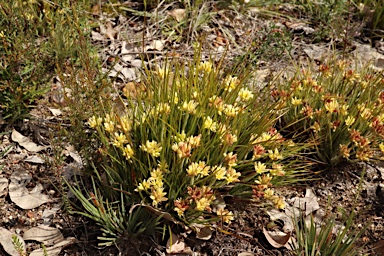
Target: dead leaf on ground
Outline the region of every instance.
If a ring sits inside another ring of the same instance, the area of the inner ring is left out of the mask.
[[[312,189],[312,188],[307,187],[309,188],[306,188],[306,193],[304,198],[295,197],[293,203],[294,201],[293,206],[302,210],[305,210],[305,216],[307,216],[311,213],[319,209],[320,209],[320,207],[317,198]]]
[[[22,253],[24,253],[26,255],[25,247],[26,248],[24,240],[18,235],[11,232],[4,228],[0,227],[0,242],[5,252],[12,256],[20,256],[20,254],[15,248],[15,247],[12,242],[13,242],[12,237],[13,236],[15,235],[18,239],[18,240],[21,244],[23,249]]]
[[[171,233],[171,237],[168,240],[166,246],[166,251],[169,255],[170,254],[184,253],[186,249],[187,248],[185,244],[178,236],[173,233]]]
[[[13,141],[18,143],[21,146],[31,152],[38,152],[45,149],[47,147],[38,145],[30,140],[29,138],[23,135],[14,129],[12,132],[11,137]]]
[[[69,237],[64,240],[50,247],[46,247],[46,251],[49,256],[56,256],[60,254],[61,250],[67,246],[75,243],[76,241],[76,239],[72,237]],[[45,254],[43,249],[37,249],[30,253],[29,256],[43,256],[47,254]]]
[[[275,248],[280,248],[285,246],[288,242],[290,238],[290,234],[279,231],[267,231],[263,226],[263,233],[269,243],[269,244]]]
[[[177,22],[181,22],[185,18],[186,10],[184,9],[174,9],[170,11],[169,10],[168,15],[174,18]]]
[[[203,224],[193,223],[189,226],[194,229],[196,233],[196,238],[203,240],[209,240],[212,236],[212,229],[208,226],[207,226]]]
[[[25,186],[31,181],[31,176],[26,172],[20,171],[12,173],[10,178],[9,191],[10,198],[12,202],[13,202],[18,206],[23,209],[32,209],[37,207],[47,202],[52,202],[47,195],[41,193],[43,186],[38,182],[35,187],[30,191]]]
[[[64,238],[59,229],[43,225],[41,226],[34,227],[24,232],[23,237],[24,240],[32,240],[40,242],[46,244],[44,245],[49,245],[56,244],[64,240]]]
[[[164,49],[165,45],[165,40],[153,40],[151,44],[145,47],[146,52],[147,51],[149,50],[153,50],[162,51]]]
[[[43,164],[44,162],[44,160],[38,156],[34,155],[35,156],[30,156],[23,161],[37,164]]]

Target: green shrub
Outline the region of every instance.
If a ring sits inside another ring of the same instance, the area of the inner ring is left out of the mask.
[[[369,161],[382,157],[384,146],[383,142],[384,134],[384,117],[383,113],[384,103],[384,81],[380,73],[376,73],[367,67],[361,70],[352,69],[344,60],[339,62],[321,65],[318,72],[313,72],[309,69],[298,72],[288,82],[284,80],[277,84],[277,89],[272,91],[273,97],[281,104],[279,108],[287,112],[281,118],[280,128],[287,126],[284,132],[293,135],[302,142],[306,141],[314,144],[315,151],[311,153],[313,158],[322,163],[332,167],[342,163],[345,159],[351,162],[360,161]]]

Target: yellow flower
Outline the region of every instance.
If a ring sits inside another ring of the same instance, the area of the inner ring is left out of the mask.
[[[370,118],[372,116],[372,112],[371,109],[364,107],[363,107],[360,114],[361,117],[366,120]]]
[[[186,139],[186,141],[191,147],[195,147],[194,148],[199,146],[201,141],[201,134],[197,135],[199,136],[191,136]]]
[[[242,110],[239,107],[231,105],[232,104],[224,104],[223,108],[223,112],[226,116],[230,117],[234,117],[238,115],[238,113]]]
[[[333,100],[327,101],[324,105],[326,110],[331,113],[333,112],[337,112],[339,108],[339,105],[336,99],[331,99]]]
[[[193,177],[199,175],[199,174],[203,176],[207,176],[209,171],[210,167],[206,165],[204,161],[200,161],[199,163],[194,162],[189,165],[187,169],[187,171],[188,175]]]
[[[157,169],[153,169],[150,174],[153,179],[157,179],[162,180],[163,176],[163,171],[159,168],[155,168]]]
[[[222,142],[230,146],[234,144],[236,141],[237,143],[237,135],[233,134],[227,133],[221,138],[222,140]]]
[[[209,200],[205,197],[203,197],[198,200],[196,200],[196,208],[194,208],[198,211],[203,211],[207,208],[209,209],[210,204],[210,200]]]
[[[270,150],[268,150],[269,158],[272,160],[276,160],[283,159],[282,155],[279,152],[277,148],[276,147],[274,151]]]
[[[263,173],[267,171],[266,165],[260,162],[255,162],[254,167],[257,174],[259,174]]]
[[[228,76],[224,81],[225,85],[224,83],[224,90],[230,92],[235,89],[240,82],[238,78],[233,76]]]
[[[120,118],[120,126],[123,132],[127,133],[127,132],[131,131],[132,127],[132,121],[129,116],[124,116]]]
[[[314,130],[314,132],[318,132],[322,129],[321,128],[318,122],[316,121],[310,128]]]
[[[283,199],[279,197],[277,197],[273,200],[273,204],[274,203],[276,208],[279,209],[284,209],[286,205]]]
[[[102,118],[101,117],[97,117],[93,116],[88,120],[88,125],[89,123],[90,127],[94,129],[95,128],[100,125],[101,125],[102,122]]]
[[[108,121],[110,122],[104,122],[104,126],[106,131],[110,133],[113,133],[115,128],[115,125],[113,121]]]
[[[196,113],[196,108],[198,104],[198,103],[193,100],[188,101],[190,102],[184,102],[182,106],[182,110],[187,111],[187,112],[192,114]]]
[[[349,127],[350,126],[355,122],[355,118],[351,116],[348,116],[346,120],[345,119],[345,124]]]
[[[169,104],[167,103],[159,103],[159,104],[156,108],[156,113],[160,113],[169,114],[171,110],[171,108]]]
[[[257,185],[258,183],[261,188],[265,189],[271,186],[272,184],[270,183],[272,179],[272,177],[268,174],[262,174],[260,177],[259,175],[256,181],[255,179],[255,182]]]
[[[340,110],[340,114],[343,116],[346,116],[348,113],[349,106],[345,104],[343,104]]]
[[[222,221],[226,223],[230,223],[233,219],[234,221],[234,217],[232,212],[227,210],[223,208],[219,208],[216,213],[217,215],[221,217]]]
[[[116,133],[116,131],[114,135],[115,137],[113,143],[113,145],[120,148],[123,147],[124,144],[128,143],[128,141],[126,137],[123,133]]]
[[[239,179],[238,178],[242,175],[238,172],[236,172],[236,170],[232,168],[228,168],[230,169],[227,169],[226,174],[225,181],[226,179],[227,184],[235,182],[239,182]]]
[[[237,154],[233,154],[233,152],[229,152],[231,153],[225,153],[223,154],[225,162],[227,163],[228,167],[233,167],[237,165]]]
[[[268,188],[263,191],[264,195],[264,198],[268,200],[269,199],[271,199],[274,194],[274,191],[272,189]]]
[[[123,149],[123,156],[128,160],[129,160],[133,157],[134,153],[133,149],[132,149],[131,145],[127,144]]]
[[[174,135],[173,138],[176,142],[180,142],[185,140],[186,136],[186,134],[184,130],[180,133],[177,133],[175,137]]]
[[[211,117],[208,116],[204,118],[203,128],[205,129],[209,129],[210,131],[215,132],[217,131],[217,123],[213,121]]]
[[[348,159],[350,156],[350,150],[347,145],[340,144],[339,146],[340,148],[340,152],[343,158],[344,158]]]
[[[283,176],[285,175],[285,171],[283,170],[283,166],[280,164],[273,163],[272,165],[272,169],[270,170],[270,174],[273,176]]]
[[[382,153],[383,152],[384,154],[384,143],[380,143],[379,146],[379,147]]]
[[[167,68],[157,67],[157,68],[156,72],[160,79],[164,79],[168,74],[168,72]]]
[[[291,101],[292,105],[293,105],[298,106],[296,105],[301,105],[302,103],[302,99],[297,99],[297,97],[294,97],[294,99],[293,97]]]
[[[212,62],[208,61],[203,61],[205,62],[200,62],[198,66],[198,70],[201,71],[203,71],[207,73],[210,73],[212,70],[213,65]]]
[[[241,100],[246,101],[247,101],[253,98],[254,96],[251,91],[245,88],[241,88],[238,94],[238,96]]]
[[[147,141],[145,145],[141,145],[140,148],[144,151],[145,151],[150,154],[154,157],[159,157],[161,152],[162,148],[159,143],[158,143],[155,141]]]
[[[221,166],[214,166],[213,168],[212,166],[212,171],[214,174],[217,180],[221,180],[225,179],[226,172],[226,168]]]
[[[153,206],[157,206],[159,203],[169,200],[165,197],[166,193],[166,192],[163,191],[163,188],[159,187],[155,188],[152,188],[150,197],[153,201],[152,204]]]
[[[142,183],[139,183],[139,184],[135,190],[135,191],[139,192],[137,191],[144,191],[148,190],[151,186],[151,183],[145,180],[144,179]]]
[[[187,158],[191,156],[191,145],[187,143],[183,142],[179,142],[172,145],[172,150],[176,152],[179,158]]]

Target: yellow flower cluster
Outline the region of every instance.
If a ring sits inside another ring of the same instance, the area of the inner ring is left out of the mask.
[[[148,153],[154,157],[159,157],[161,152],[162,148],[158,142],[154,141],[147,141],[145,145],[141,145],[140,148],[144,151]]]
[[[172,150],[176,152],[179,158],[189,158],[191,155],[192,148],[193,149],[199,146],[200,146],[201,138],[201,134],[197,136],[191,136],[185,139],[185,141],[183,141],[175,140],[179,142],[177,142],[172,145]]]
[[[138,185],[135,191],[140,192],[144,191],[147,192],[150,190],[149,194],[150,199],[152,199],[152,205],[156,207],[160,203],[168,200],[169,199],[164,196],[167,194],[164,190],[163,175],[165,171],[166,170],[161,170],[163,169],[159,167],[151,171],[150,175],[152,175],[147,179],[149,180],[144,180],[140,183]]]

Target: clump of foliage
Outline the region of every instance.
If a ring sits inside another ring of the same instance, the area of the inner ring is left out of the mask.
[[[339,61],[335,63],[324,64],[319,67],[319,72],[313,72],[309,69],[298,72],[288,81],[283,81],[277,84],[277,88],[272,90],[272,95],[280,104],[279,108],[287,112],[281,118],[281,126],[289,124],[284,133],[294,134],[296,138],[314,144],[315,151],[310,154],[316,160],[330,167],[336,166],[346,160],[351,162],[375,160],[381,158],[384,151],[384,116],[383,112],[384,104],[384,79],[380,73],[376,73],[367,67],[360,70],[354,69],[345,61]]]
[[[13,122],[24,117],[28,112],[31,105],[36,99],[46,92],[45,84],[50,80],[49,74],[54,65],[51,59],[44,50],[45,42],[39,39],[41,35],[39,30],[43,25],[42,15],[37,4],[21,1],[7,1],[0,4],[0,26],[2,29],[0,32],[0,50],[2,54],[0,61],[0,115],[9,122]]]
[[[227,196],[238,196],[249,200],[269,202],[278,208],[284,208],[284,202],[281,197],[275,194],[273,187],[292,179],[303,171],[303,164],[298,162],[297,152],[303,148],[299,145],[294,145],[292,141],[284,139],[274,127],[277,116],[273,102],[267,100],[270,94],[252,90],[246,83],[247,73],[239,77],[232,75],[222,75],[220,63],[218,67],[209,61],[202,62],[197,59],[186,64],[174,61],[154,70],[148,70],[142,83],[138,88],[145,88],[138,93],[132,94],[126,90],[127,105],[124,111],[113,109],[101,115],[95,115],[89,119],[89,126],[95,130],[95,135],[103,146],[99,150],[103,159],[101,164],[103,171],[96,170],[94,191],[83,194],[80,188],[74,189],[90,215],[107,209],[115,213],[139,203],[145,205],[146,209],[172,216],[172,220],[190,226],[197,223],[231,222],[235,217],[233,212],[227,208],[223,200]],[[103,199],[92,203],[86,199],[99,194]],[[114,230],[113,236],[121,236],[124,232]]]

